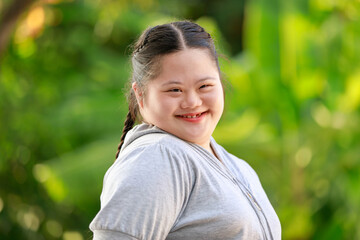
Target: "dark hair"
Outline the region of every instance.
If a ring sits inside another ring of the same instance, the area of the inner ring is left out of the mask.
[[[137,86],[143,91],[147,81],[156,77],[160,70],[159,61],[161,56],[179,51],[188,48],[197,48],[208,49],[210,55],[216,63],[220,75],[220,71],[218,58],[214,43],[209,33],[206,32],[202,27],[195,23],[188,21],[178,21],[149,28],[143,32],[134,46],[134,50],[132,54],[132,76],[131,83],[136,82]],[[123,131],[116,155],[116,160],[124,141],[125,137],[127,133],[141,116],[139,116],[139,109],[134,91],[131,87],[128,96],[129,110],[124,125]]]

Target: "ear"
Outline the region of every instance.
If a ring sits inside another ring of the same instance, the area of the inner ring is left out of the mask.
[[[140,108],[143,108],[143,94],[141,90],[138,86],[136,82],[132,83],[132,88],[135,94],[137,101],[138,104]]]

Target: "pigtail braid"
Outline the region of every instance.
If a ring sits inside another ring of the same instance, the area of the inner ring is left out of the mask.
[[[131,130],[135,123],[135,118],[129,108],[129,111],[126,117],[126,119],[124,123],[124,126],[122,131],[122,135],[120,139],[120,144],[119,142],[118,148],[115,159],[117,159],[120,152],[120,150],[124,142],[125,137],[128,131]]]
[[[133,90],[130,90],[130,95],[128,96],[129,106],[129,110],[125,120],[121,138],[120,137],[120,142],[118,146],[118,150],[117,151],[115,160],[118,158],[120,151],[125,139],[127,132],[132,129],[137,119],[138,112],[138,108],[135,96]],[[148,41],[149,33],[155,28],[153,27],[147,29],[144,34],[140,37],[138,41],[135,45],[135,49],[132,55],[134,59],[136,58],[138,53],[139,53],[145,48]],[[134,70],[133,73],[134,75]]]
[[[122,132],[122,133],[118,147],[115,160],[118,158],[121,148],[124,142],[126,136],[129,130],[130,131],[132,129],[137,119],[138,113],[138,107],[134,91],[132,90],[130,90],[130,94],[128,95],[128,99],[129,105],[128,112],[126,118],[124,122],[124,126]]]

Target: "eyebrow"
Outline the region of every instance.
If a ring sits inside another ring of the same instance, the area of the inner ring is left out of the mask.
[[[215,80],[218,78],[207,76],[205,77],[204,77],[196,81],[196,83],[197,83],[207,80]],[[171,82],[167,82],[161,85],[164,86],[174,84],[174,85],[177,84],[182,84],[182,82],[178,81],[169,81]]]

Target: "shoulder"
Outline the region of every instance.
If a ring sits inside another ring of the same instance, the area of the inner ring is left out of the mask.
[[[256,172],[250,164],[246,161],[240,158],[239,158],[232,154],[230,154],[231,157],[233,161],[237,163],[238,165],[242,166],[242,170],[243,168],[247,173],[249,175],[254,178],[258,179],[258,176]]]
[[[193,178],[194,172],[190,162],[191,156],[184,150],[187,146],[187,143],[169,134],[153,133],[155,134],[148,134],[137,139],[130,144],[120,154],[118,158],[115,162],[109,169],[106,174],[104,180],[104,185],[116,188],[120,185],[126,184],[127,185],[142,186],[146,185],[159,186],[160,183],[168,181],[173,182],[174,179],[182,179],[185,184],[191,184]]]
[[[160,135],[154,134],[147,134],[138,138],[130,144],[120,153],[119,157],[107,172],[104,179],[101,197],[101,210],[93,221],[91,226],[93,230],[107,230],[125,233],[138,239],[143,239],[147,237],[154,239],[164,239],[176,220],[190,194],[194,180],[191,167],[187,164],[186,158],[182,157],[179,150],[181,142],[166,134]],[[158,227],[159,231],[152,231],[154,226]]]
[[[248,162],[238,157],[233,154],[229,153],[225,148],[218,144],[214,141],[214,143],[216,146],[217,151],[219,151],[222,157],[223,156],[224,157],[226,162],[239,171],[241,171],[241,174],[246,176],[246,178],[251,179],[255,179],[256,181],[260,181],[256,172]]]
[[[120,153],[118,158],[116,162],[128,161],[135,158],[138,160],[144,159],[156,161],[166,157],[166,159],[173,158],[179,158],[184,159],[189,154],[187,154],[191,149],[188,143],[170,134],[166,133],[150,133],[152,134],[147,134],[140,137],[135,140],[130,144]]]
[[[185,153],[188,151],[184,151],[187,147],[185,142],[171,135],[158,133],[154,133],[143,136],[138,139],[134,141],[129,145],[120,153],[118,158],[113,165],[109,170],[116,169],[123,169],[123,171],[128,170],[133,167],[139,170],[143,167],[146,169],[153,168],[161,168],[163,169],[170,166],[172,162],[185,163],[188,158]]]

